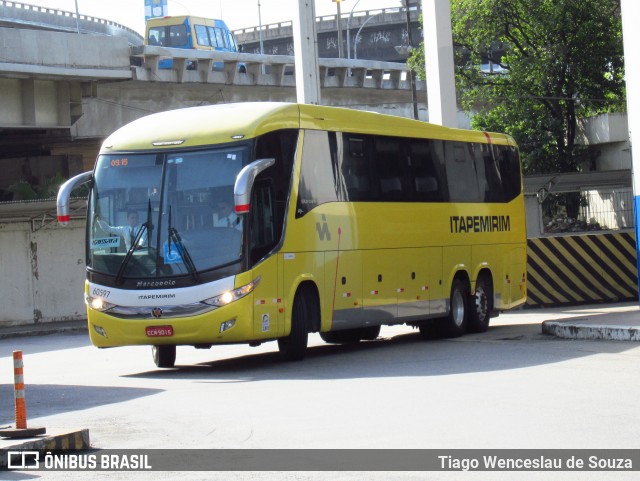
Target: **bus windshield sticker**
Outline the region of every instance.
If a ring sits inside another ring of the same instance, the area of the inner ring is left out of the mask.
[[[116,248],[120,246],[120,236],[116,236],[112,237],[98,238],[92,239],[90,246],[92,250],[98,249],[111,248]]]
[[[170,264],[181,263],[183,262],[182,257],[179,246],[172,242],[168,244],[164,243],[163,255],[165,264]]]

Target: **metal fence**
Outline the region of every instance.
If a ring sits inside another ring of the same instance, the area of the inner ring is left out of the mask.
[[[631,189],[622,188],[620,189],[607,189],[585,190],[546,195],[541,204],[544,234],[567,233],[573,233],[629,229],[634,227],[633,202],[633,197]]]

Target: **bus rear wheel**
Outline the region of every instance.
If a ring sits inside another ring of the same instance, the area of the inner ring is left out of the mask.
[[[317,298],[312,293],[310,289],[301,288],[295,294],[292,310],[291,329],[289,336],[278,339],[278,346],[282,359],[286,361],[296,361],[303,360],[305,356],[307,347],[309,327],[317,325],[316,321],[319,317]]]
[[[489,326],[491,313],[493,309],[493,291],[491,279],[486,275],[482,275],[477,278],[476,284],[475,295],[471,297],[472,304],[469,319],[468,328],[470,332],[485,332]]]
[[[176,345],[153,345],[152,350],[153,360],[157,367],[162,368],[169,368],[174,367],[176,358]]]
[[[462,336],[466,331],[467,326],[469,290],[467,283],[459,278],[455,278],[452,284],[450,296],[450,305],[449,314],[438,322],[438,330],[442,337],[450,338]]]

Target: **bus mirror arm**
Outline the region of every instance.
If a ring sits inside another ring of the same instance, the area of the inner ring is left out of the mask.
[[[250,200],[251,193],[254,182],[258,174],[275,164],[275,158],[265,158],[256,160],[243,168],[236,177],[234,188],[234,196],[235,210],[236,214],[245,214],[249,212]]]
[[[70,220],[69,206],[70,202],[70,196],[73,190],[84,183],[90,182],[93,178],[93,171],[88,171],[75,176],[65,182],[60,188],[58,192],[56,205],[57,207],[57,218],[60,225],[67,225]]]

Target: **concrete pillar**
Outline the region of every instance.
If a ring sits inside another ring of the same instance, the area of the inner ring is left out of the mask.
[[[315,5],[314,0],[298,0],[296,4],[293,26],[293,34],[295,57],[295,69],[297,102],[307,104],[320,104],[321,100],[320,89],[317,40],[315,20]]]
[[[455,85],[453,47],[451,23],[450,0],[422,0],[422,7],[424,22],[425,59],[428,102],[429,122],[449,127],[457,127],[457,107]]]
[[[634,202],[638,271],[640,273],[640,248],[638,248],[640,237],[640,137],[640,51],[638,47],[640,43],[640,31],[636,24],[637,19],[640,14],[640,2],[636,0],[621,0],[621,5],[624,51],[628,122],[631,147]]]
[[[21,79],[22,109],[22,126],[36,126],[36,94],[35,79]]]

